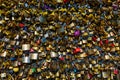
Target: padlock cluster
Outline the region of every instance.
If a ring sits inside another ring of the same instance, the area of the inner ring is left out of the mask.
[[[120,1],[114,0],[0,0],[0,80],[58,80],[120,80],[120,72],[119,74],[120,66],[120,12]]]

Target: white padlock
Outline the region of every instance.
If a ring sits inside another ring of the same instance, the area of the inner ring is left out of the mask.
[[[6,73],[1,73],[1,78],[5,78],[6,77]]]

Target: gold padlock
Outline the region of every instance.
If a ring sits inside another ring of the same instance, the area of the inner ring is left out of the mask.
[[[58,71],[56,74],[56,77],[59,77],[60,75],[60,73]]]
[[[115,47],[116,52],[117,51],[120,51],[120,47]]]
[[[19,72],[19,68],[18,67],[14,67],[16,68],[13,68],[14,73],[15,72]]]
[[[114,48],[110,48],[112,49],[109,51],[114,52],[115,52],[115,47],[112,47]]]
[[[83,58],[89,56],[85,53],[83,53],[79,55],[81,56],[79,57]]]
[[[110,59],[110,56],[109,55],[105,55],[105,59],[108,60]]]

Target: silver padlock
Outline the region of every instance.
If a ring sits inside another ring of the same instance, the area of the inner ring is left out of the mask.
[[[26,50],[30,50],[30,44],[23,44],[22,46],[22,50],[25,51]]]
[[[1,78],[5,78],[6,77],[6,73],[1,73]]]
[[[54,52],[51,52],[50,54],[52,58],[58,57],[58,54]]]
[[[28,56],[24,56],[23,59],[23,63],[30,63],[30,57]]]
[[[39,59],[38,58],[38,53],[31,53],[30,55],[30,59],[35,60]]]

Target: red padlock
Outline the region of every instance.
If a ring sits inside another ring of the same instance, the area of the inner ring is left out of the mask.
[[[25,25],[23,23],[20,23],[19,25],[22,29]]]
[[[62,62],[64,59],[64,57],[60,56],[59,58]]]
[[[101,44],[99,45],[103,45],[103,41],[101,39],[99,43]]]
[[[65,3],[66,3],[70,0],[63,0],[64,2]]]
[[[105,40],[105,44],[108,44],[110,42],[107,40]]]
[[[111,45],[111,47],[114,47],[115,46],[113,42]]]
[[[116,75],[120,73],[119,72],[116,68],[114,71],[115,76]]]
[[[81,50],[80,48],[76,48],[73,52],[75,54],[82,51]]]
[[[92,39],[95,43],[97,41],[97,37],[92,37]]]

